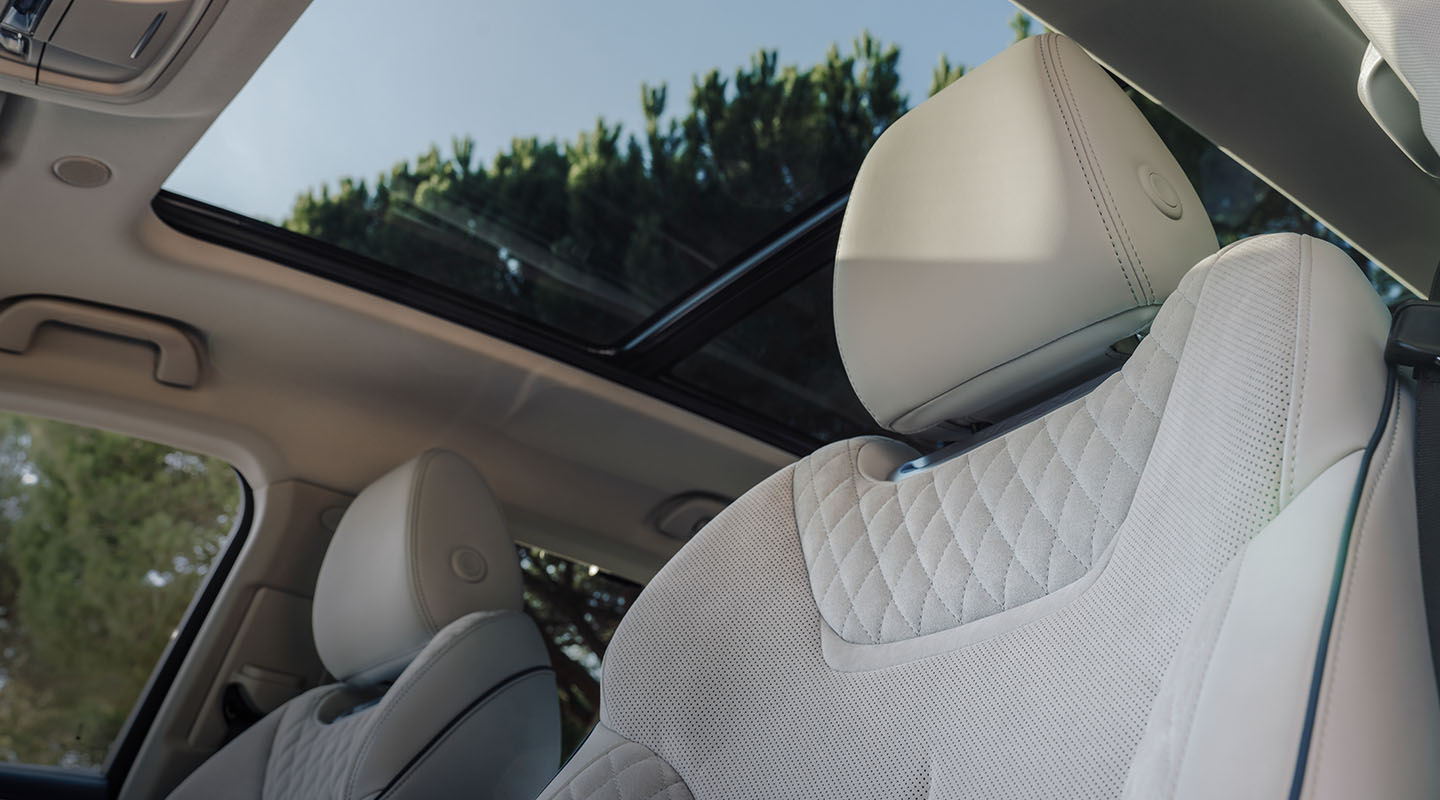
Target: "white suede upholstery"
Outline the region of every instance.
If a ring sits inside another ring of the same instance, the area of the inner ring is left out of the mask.
[[[601,724],[541,797],[598,800],[640,797],[711,798],[1274,798],[1290,791],[1335,557],[1352,489],[1363,477],[1366,490],[1343,581],[1302,797],[1440,797],[1440,700],[1429,676],[1407,451],[1411,406],[1401,397],[1367,476],[1358,467],[1384,404],[1386,311],[1353,261],[1329,244],[1291,233],[1247,239],[1205,258],[1186,274],[1125,367],[1086,395],[974,449],[918,471],[897,472],[910,450],[873,437],[831,445],[758,485],[709,524],[651,581],[616,633],[603,668]],[[1052,232],[1025,224],[1013,230],[1011,273],[1034,274],[1046,313],[1070,299],[1069,263],[1026,244]],[[945,377],[917,394],[896,385],[892,412],[940,385],[962,383],[975,374],[957,356],[911,358],[911,347],[885,325],[854,327],[887,338],[897,385],[929,368]],[[958,352],[1021,331],[1050,337],[1052,319],[995,301],[1012,319],[956,313],[947,347]],[[972,261],[972,242],[934,218],[908,235],[933,236],[934,260],[951,265]],[[1036,75],[1032,59],[1074,48],[1050,37],[990,66]],[[969,310],[969,284],[940,269],[929,276],[931,291]],[[1008,164],[1030,160],[1033,140],[989,143],[985,159]],[[839,326],[867,313],[859,294],[838,301],[845,278],[836,273]],[[932,132],[912,134],[911,147],[945,149],[948,109]],[[1095,248],[1073,228],[1062,227],[1085,264]],[[898,313],[882,295],[873,314],[890,323]],[[1009,112],[984,104],[969,111],[982,119]],[[1060,169],[1043,145],[1033,159]],[[981,258],[999,233],[977,239]],[[1075,96],[1087,119],[1102,115]]]
[[[856,393],[881,425],[910,434],[950,420],[993,422],[1077,375],[1089,378],[1111,345],[1144,329],[1187,269],[1216,249],[1215,234],[1198,198],[1175,160],[1117,84],[1072,42],[1059,36],[1039,36],[1020,42],[901,118],[880,137],[858,172],[842,228],[835,267],[835,319],[838,344]]]
[[[555,683],[546,648],[533,622],[519,610],[519,580],[515,552],[494,499],[480,474],[457,454],[433,449],[390,473],[365,490],[347,510],[324,561],[314,600],[317,641],[329,670],[350,680],[313,689],[282,706],[246,731],[199,768],[170,796],[176,800],[213,800],[216,796],[257,800],[467,797],[530,800],[553,774],[559,758],[560,732]],[[455,552],[467,553],[456,570],[450,567]],[[487,564],[482,577],[475,565],[477,555]]]

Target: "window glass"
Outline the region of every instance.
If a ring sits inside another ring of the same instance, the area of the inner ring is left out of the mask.
[[[1332,242],[1348,254],[1367,277],[1383,301],[1390,307],[1416,296],[1352,245],[1233,159],[1204,137],[1142,94],[1127,88],[1127,92],[1174,155],[1201,198],[1222,246],[1249,236],[1278,232],[1301,232]]]
[[[829,264],[783,294],[755,310],[691,356],[678,362],[672,372],[675,381],[742,404],[749,410],[813,437],[817,442],[828,442],[879,430],[854,393],[840,359],[833,328],[832,292],[833,270]]]
[[[186,609],[236,522],[240,501],[239,483],[232,469],[223,462],[130,437],[31,417],[0,413],[0,760],[98,771]]]
[[[605,650],[619,623],[642,589],[640,585],[580,562],[570,560],[539,549],[518,545],[527,610],[540,628],[556,672],[563,737],[562,761],[574,751],[598,719],[600,666]]]
[[[1003,0],[963,3],[911,0],[893,7],[847,2],[684,4],[655,0],[590,5],[536,0],[415,0],[404,7],[407,20],[446,20],[424,30],[422,59],[409,47],[374,47],[355,59],[354,42],[374,39],[374,20],[394,18],[395,6],[375,0],[320,0],[313,4],[165,185],[168,189],[263,220],[376,260],[414,285],[470,297],[598,344],[612,342],[819,201],[847,187],[873,139],[935,81],[949,80],[957,70],[941,53],[981,60],[1004,47],[1013,8]],[[899,42],[915,55],[902,65]]]

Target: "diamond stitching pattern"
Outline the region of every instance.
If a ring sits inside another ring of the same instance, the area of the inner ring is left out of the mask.
[[[633,742],[623,742],[595,759],[563,787],[563,792],[549,796],[551,800],[693,800],[692,795],[685,783],[670,765],[648,748]]]
[[[321,725],[311,722],[321,701],[332,691],[334,687],[323,687],[293,701],[282,711],[284,715],[271,748],[271,760],[266,771],[264,793],[265,798],[325,798],[342,796],[347,772],[353,764],[356,752],[363,738],[359,733],[371,720],[372,715],[363,713],[337,720],[329,725]]]
[[[1152,331],[1121,370],[1086,396],[955,458],[898,481],[874,481],[860,474],[856,461],[868,438],[835,443],[800,461],[795,472],[794,499],[812,590],[823,618],[843,639],[856,643],[894,642],[954,627],[1036,600],[1079,579],[1093,567],[1125,517],[1153,443],[1203,282],[1187,281],[1156,318]]]

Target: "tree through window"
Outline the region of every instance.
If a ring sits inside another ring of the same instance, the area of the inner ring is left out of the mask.
[[[527,609],[540,628],[556,672],[561,714],[564,759],[574,751],[598,719],[600,666],[607,646],[621,619],[641,591],[640,585],[585,564],[522,545],[518,547]]]
[[[0,414],[0,760],[98,771],[186,609],[224,545],[239,513],[240,493],[236,473],[221,461],[122,435],[31,417]]]

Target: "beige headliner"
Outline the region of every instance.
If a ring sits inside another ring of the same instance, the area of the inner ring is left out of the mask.
[[[163,181],[306,5],[303,0],[231,0],[189,59],[158,91],[130,106],[84,103],[89,108],[11,97],[0,116],[0,190],[6,198],[0,296],[60,295],[116,305],[181,320],[205,333],[209,360],[197,390],[167,388],[150,380],[152,355],[142,347],[46,328],[29,354],[0,356],[0,405],[10,409],[89,423],[213,454],[231,461],[254,486],[295,478],[350,493],[427,446],[450,446],[476,461],[507,505],[518,537],[644,580],[679,546],[650,528],[646,515],[667,496],[696,489],[734,497],[791,459],[788,454],[688,412],[499,340],[361,292],[177,233],[152,215],[150,203]],[[115,179],[100,189],[71,189],[50,175],[52,161],[70,153],[97,157],[112,166]]]

